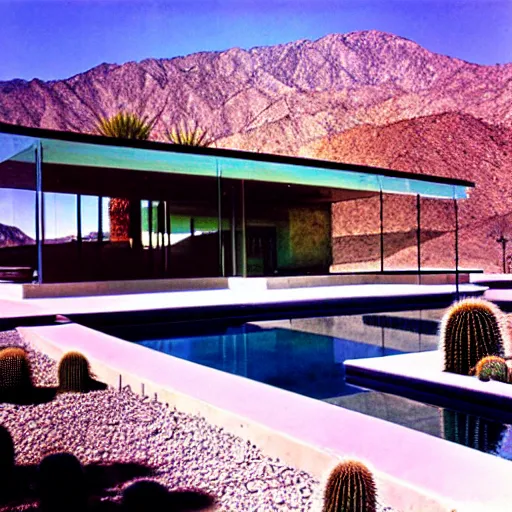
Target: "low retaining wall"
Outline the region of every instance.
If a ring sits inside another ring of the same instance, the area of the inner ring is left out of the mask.
[[[414,272],[398,272],[340,274],[336,274],[321,276],[302,276],[280,277],[267,277],[267,289],[292,288],[326,286],[352,285],[363,284],[398,284],[431,285],[456,284],[456,277],[455,273],[445,272],[423,273],[420,275]],[[469,283],[469,274],[460,272],[459,275],[459,284],[465,284]]]
[[[22,298],[26,299],[35,298],[49,298],[64,297],[116,295],[159,292],[230,289],[234,290],[247,289],[283,289],[366,284],[415,284],[434,285],[455,284],[455,273],[426,273],[419,276],[415,273],[371,273],[313,276],[267,277],[231,277],[180,279],[165,279],[60,283],[22,284]],[[459,284],[469,284],[469,273],[459,273]]]
[[[341,457],[353,457],[368,463],[375,471],[380,501],[402,512],[505,511],[512,500],[510,463],[428,435],[237,376],[228,374],[167,355],[100,333],[76,324],[58,326],[19,328],[19,332],[27,341],[50,356],[58,359],[68,349],[80,350],[88,357],[95,372],[100,379],[115,387],[129,385],[134,392],[163,401],[184,412],[201,415],[214,424],[257,445],[269,456],[278,457],[289,464],[309,472],[319,479],[325,476],[325,471]]]
[[[44,298],[88,296],[118,295],[142,293],[176,291],[209,290],[228,289],[228,278],[197,278],[195,279],[163,279],[141,280],[107,281],[63,283],[23,284],[23,299]]]

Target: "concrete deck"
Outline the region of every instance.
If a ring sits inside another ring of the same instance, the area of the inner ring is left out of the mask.
[[[512,292],[512,274],[470,274],[470,282],[477,285],[489,287],[491,291],[498,291],[496,290]]]
[[[0,319],[23,318],[38,316],[65,315],[85,315],[105,313],[116,313],[140,311],[173,311],[178,312],[185,309],[231,307],[238,308],[242,306],[294,305],[298,306],[309,304],[319,307],[329,304],[339,305],[352,304],[356,301],[384,304],[392,300],[429,299],[436,297],[453,297],[455,293],[455,285],[433,285],[387,284],[333,286],[321,286],[306,288],[278,289],[268,289],[258,279],[234,281],[230,289],[162,292],[84,297],[22,299],[22,285],[0,284]],[[469,284],[459,286],[461,294],[472,294],[481,295],[487,288]]]
[[[269,386],[182,360],[97,332],[76,324],[56,326],[20,328],[20,332],[25,339],[54,358],[59,358],[63,352],[71,349],[80,350],[88,357],[97,376],[112,385],[129,385],[133,391],[164,401],[185,412],[203,415],[207,420],[256,444],[268,455],[278,457],[319,477],[340,457],[353,457],[368,463],[375,471],[380,501],[403,512],[476,511],[496,512],[508,510],[512,499],[512,463],[493,456],[397,425]]]
[[[362,379],[367,383],[371,381],[398,385],[406,389],[416,390],[422,393],[438,394],[445,398],[460,400],[490,408],[495,407],[501,411],[512,410],[512,385],[494,381],[484,382],[474,377],[468,377],[442,371],[443,367],[443,353],[438,350],[425,352],[387,356],[383,358],[348,360],[344,362],[348,380],[355,382]]]
[[[489,283],[494,283],[507,282],[512,284],[512,274],[498,274],[474,273],[469,275],[469,281],[474,284]]]
[[[484,298],[490,301],[495,302],[498,306],[502,306],[508,310],[512,307],[512,289],[489,289],[484,294]]]

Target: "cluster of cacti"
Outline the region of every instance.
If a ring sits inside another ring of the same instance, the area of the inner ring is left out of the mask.
[[[57,389],[53,388],[41,388],[33,386],[32,379],[32,372],[28,353],[21,347],[8,347],[0,350],[0,402],[7,402],[19,404],[38,403],[47,402],[55,396],[55,392],[61,393],[72,392],[84,393],[94,390],[106,389],[106,385],[95,380],[91,374],[89,362],[83,354],[74,351],[64,354],[60,361],[58,371],[59,384]]]
[[[471,370],[476,366],[479,361],[488,356],[504,357],[504,342],[507,336],[507,332],[504,324],[505,320],[503,313],[496,305],[482,299],[465,299],[453,305],[444,316],[441,327],[441,347],[444,352],[444,371],[465,375],[470,375]]]
[[[322,512],[376,512],[377,496],[375,481],[371,472],[362,462],[351,460],[339,463],[331,472],[325,486]]]
[[[0,350],[0,401],[7,402],[22,403],[29,399],[32,389],[32,372],[27,352],[23,349],[18,347],[8,347]]]
[[[470,373],[477,376],[482,381],[486,381],[493,380],[505,383],[509,383],[509,370],[505,359],[497,356],[488,356],[481,359],[471,371]]]

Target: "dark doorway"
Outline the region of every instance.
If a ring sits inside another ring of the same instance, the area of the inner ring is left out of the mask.
[[[277,232],[275,227],[260,227],[248,226],[246,230],[247,264],[247,271],[249,276],[271,276],[275,274],[277,269]]]

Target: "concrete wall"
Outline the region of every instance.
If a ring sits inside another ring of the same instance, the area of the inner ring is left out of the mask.
[[[323,268],[327,270],[331,262],[331,216],[330,209],[322,206],[317,208],[291,208],[288,213],[288,227],[278,229],[278,268],[289,270],[307,268]]]

